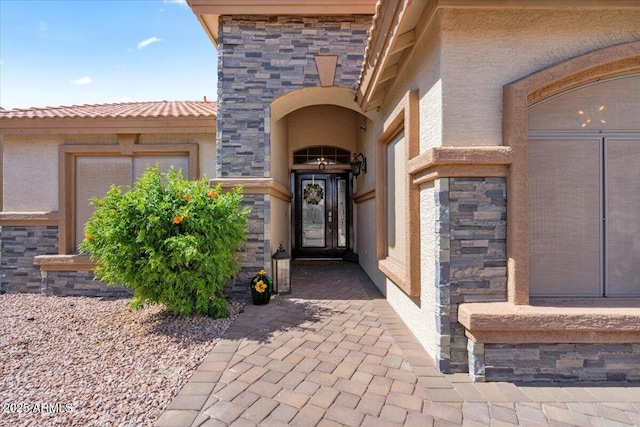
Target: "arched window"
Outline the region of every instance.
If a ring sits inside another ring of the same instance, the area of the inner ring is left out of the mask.
[[[631,74],[580,86],[534,104],[528,110],[529,220],[529,246],[530,292],[531,296],[640,296],[640,74]]]

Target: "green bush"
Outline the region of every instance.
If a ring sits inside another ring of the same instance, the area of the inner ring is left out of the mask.
[[[123,193],[119,187],[113,186],[103,198],[90,201],[95,208],[92,218],[85,224],[85,238],[80,247],[80,252],[89,254],[98,265],[94,273],[97,278],[111,285],[124,285],[134,290],[133,307],[148,301],[165,304],[173,312],[181,316],[197,313],[204,313],[217,317],[228,317],[226,298],[223,293],[224,284],[239,270],[239,264],[235,254],[246,239],[246,228],[248,209],[241,208],[242,196],[240,187],[229,193],[222,193],[220,187],[211,188],[205,178],[195,181],[185,180],[180,172],[172,170],[162,175],[157,167],[148,169],[130,191]]]

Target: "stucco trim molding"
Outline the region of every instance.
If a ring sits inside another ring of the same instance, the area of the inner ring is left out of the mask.
[[[369,200],[374,199],[376,196],[376,191],[375,187],[370,187],[372,188],[367,188],[360,190],[357,191],[353,196],[353,200],[356,204]]]
[[[78,255],[40,255],[34,257],[34,264],[39,266],[41,271],[92,271],[97,265],[95,262],[91,261],[90,256]]]
[[[58,225],[58,212],[0,212],[0,226],[54,226]]]
[[[237,187],[242,187],[243,191],[243,194],[249,194],[268,195],[289,202],[293,199],[293,194],[290,190],[279,182],[272,178],[216,178],[209,181],[212,186],[219,184],[225,190],[230,190]]]
[[[544,306],[516,305],[506,302],[460,304],[458,312],[458,322],[464,326],[467,337],[475,342],[497,344],[554,343],[640,343],[640,305],[636,299],[636,304],[632,303],[614,307],[594,307],[590,305],[565,307],[559,306]]]
[[[419,102],[417,89],[406,93],[384,123],[382,133],[376,146],[376,164],[380,165],[376,172],[376,187],[381,189],[380,197],[376,197],[376,229],[377,233],[376,248],[378,267],[396,286],[411,297],[419,297],[421,292],[420,269],[420,235],[408,231],[404,237],[404,245],[406,252],[403,260],[395,260],[389,257],[387,208],[389,202],[386,189],[387,183],[387,147],[400,132],[404,131],[405,145],[404,159],[407,163],[419,153]],[[414,230],[419,229],[420,220],[419,215],[419,186],[412,185],[410,173],[405,173],[403,185],[404,193],[400,193],[395,197],[404,197],[406,209],[405,217],[396,219],[406,223],[406,230]]]
[[[508,301],[514,304],[525,305],[529,304],[529,291],[528,180],[528,138],[527,111],[531,104],[544,98],[584,84],[606,78],[640,71],[640,42],[632,42],[597,50],[561,63],[505,86],[503,90],[503,143],[512,149],[512,160],[507,181],[507,207],[509,218],[507,225],[507,287]]]
[[[508,166],[512,163],[513,151],[510,147],[498,146],[490,147],[438,147],[427,150],[409,161],[408,166],[408,173],[413,176],[413,185],[419,185],[439,178],[458,177],[506,177],[508,173]]]

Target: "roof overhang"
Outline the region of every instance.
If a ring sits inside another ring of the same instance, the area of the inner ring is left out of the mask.
[[[437,1],[421,0],[382,0],[376,14],[365,57],[357,90],[357,102],[365,112],[380,107],[383,103],[386,92],[397,76],[419,36],[418,32],[428,26],[437,6]]]
[[[465,0],[380,0],[374,21],[357,90],[357,101],[363,111],[367,112],[382,106],[387,92],[414,51],[416,43],[423,35],[439,9],[489,9],[498,10],[521,9],[569,9],[576,10],[585,9],[599,10],[610,9],[614,10],[635,9],[640,8],[640,1],[636,0]]]
[[[186,0],[216,47],[218,46],[218,18],[222,15],[296,15],[300,16],[311,15],[373,15],[375,11],[376,0],[316,0],[312,1],[278,0]]]

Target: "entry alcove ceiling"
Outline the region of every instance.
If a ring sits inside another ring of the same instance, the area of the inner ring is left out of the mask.
[[[187,0],[188,4],[196,15],[215,46],[218,47],[218,18],[222,15],[343,15],[374,15],[377,0],[317,0],[311,1],[277,0]]]

